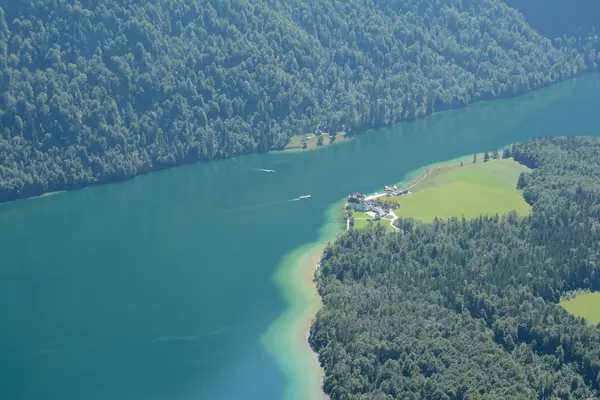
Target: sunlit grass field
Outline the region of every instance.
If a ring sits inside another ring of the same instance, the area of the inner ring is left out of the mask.
[[[306,135],[296,135],[291,138],[290,143],[287,144],[283,150],[284,151],[298,151],[315,149],[321,147],[317,145],[317,136],[314,134],[308,134]],[[343,133],[337,134],[335,139],[334,144],[341,143],[347,141],[352,139],[345,137]],[[329,134],[323,134],[323,147],[330,144]],[[308,138],[306,150],[303,147],[303,139]]]
[[[597,325],[600,321],[600,293],[596,292],[586,293],[578,295],[572,299],[561,301],[560,305],[572,314],[579,317],[583,317],[589,324]]]
[[[485,163],[481,160],[476,163],[466,163],[462,166],[458,166],[442,169],[438,172],[433,173],[411,189],[411,194],[401,197],[392,197],[384,199],[401,205],[395,212],[400,217],[413,217],[425,222],[430,222],[436,217],[444,219],[455,216],[459,217],[464,216],[468,218],[484,215],[503,214],[513,210],[522,215],[528,214],[531,208],[524,200],[520,191],[516,187],[520,173],[529,169],[511,159],[495,159]]]
[[[391,227],[390,223],[390,219],[382,219],[378,221],[373,221],[366,219],[355,219],[354,229],[365,229],[371,226],[375,226],[375,224],[380,224],[385,227],[387,231],[392,231],[395,229]]]

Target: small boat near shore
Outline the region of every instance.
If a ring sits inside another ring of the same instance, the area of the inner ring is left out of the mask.
[[[304,196],[300,196],[299,199],[309,199],[313,196],[309,195],[302,195]]]

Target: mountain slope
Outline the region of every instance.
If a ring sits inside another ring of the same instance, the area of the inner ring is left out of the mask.
[[[157,0],[122,2],[114,0],[20,0],[1,6],[0,17],[0,200],[8,200],[60,189],[126,178],[136,174],[186,162],[214,159],[284,147],[291,135],[320,130],[352,134],[480,100],[521,93],[595,68],[597,55],[594,41],[551,41],[530,28],[522,14],[498,0],[388,0],[384,1],[266,0]]]

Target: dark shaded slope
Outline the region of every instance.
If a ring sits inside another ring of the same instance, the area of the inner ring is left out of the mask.
[[[550,38],[577,37],[585,37],[595,34],[600,26],[600,3],[592,0],[503,0],[509,5],[515,8],[524,14],[530,26],[535,29],[541,34]]]

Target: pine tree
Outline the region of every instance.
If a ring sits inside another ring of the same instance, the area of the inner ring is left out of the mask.
[[[490,158],[489,153],[486,151],[484,155],[484,162],[488,162]]]

